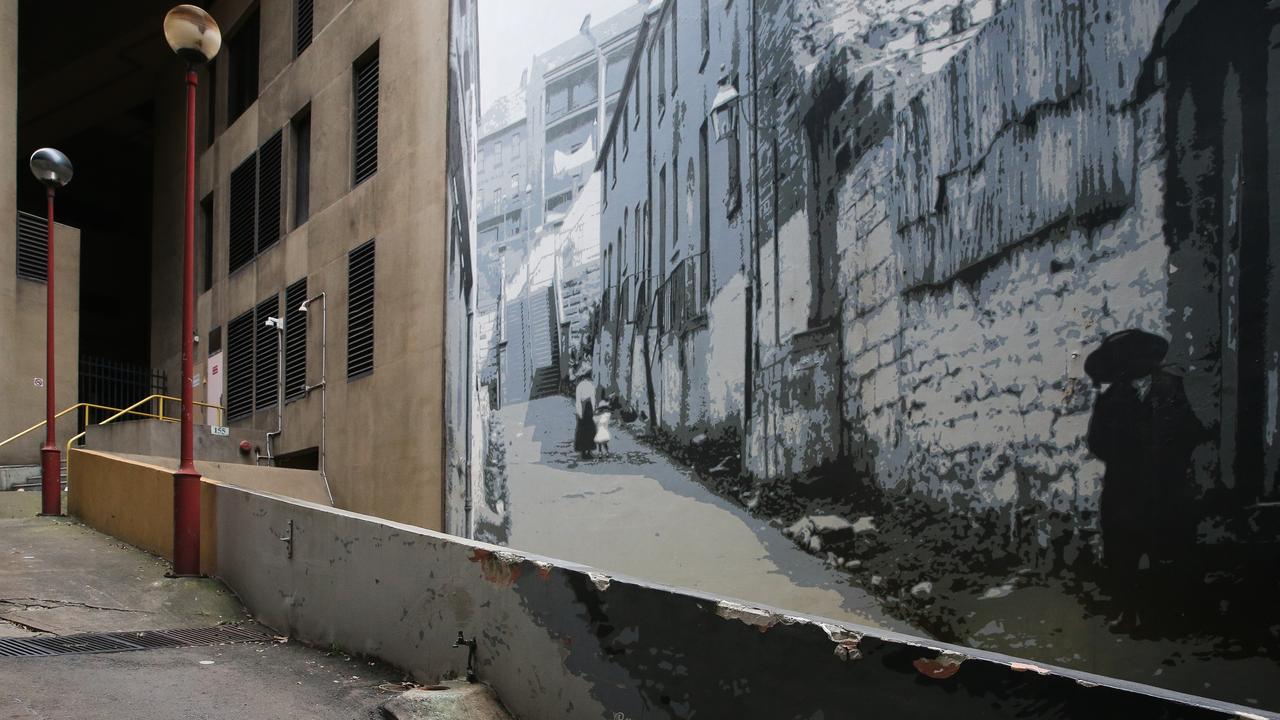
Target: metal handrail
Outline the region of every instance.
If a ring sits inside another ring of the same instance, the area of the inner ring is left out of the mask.
[[[114,411],[118,410],[117,408],[81,402],[68,407],[54,416],[55,420],[69,413],[82,408],[85,410],[86,424],[89,410],[94,409],[109,411]],[[0,442],[0,447],[29,433],[45,426],[47,420],[42,420],[36,424]]]
[[[166,422],[179,422],[179,418],[170,418],[165,415],[165,401],[181,402],[180,398],[159,394],[153,394],[123,409],[98,407],[105,410],[116,410],[115,414],[98,423],[98,426],[106,425],[128,414],[160,420]],[[219,426],[224,421],[225,410],[222,406],[193,400],[193,405],[218,410]],[[73,444],[85,436],[89,425],[87,409],[84,417],[86,430],[70,438],[66,445],[68,456]],[[159,413],[153,413],[138,411],[137,408],[153,401],[159,400]]]

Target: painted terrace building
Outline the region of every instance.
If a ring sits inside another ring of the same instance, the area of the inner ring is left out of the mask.
[[[1163,0],[1058,2],[871,3],[764,0],[720,3],[670,0],[650,5],[597,168],[602,176],[601,254],[604,272],[595,371],[597,385],[617,394],[677,446],[711,447],[767,494],[779,488],[875,503],[908,499],[1003,526],[1009,550],[1047,568],[1095,557],[1101,484],[1106,473],[1145,470],[1102,449],[1089,427],[1115,422],[1095,388],[1116,380],[1103,369],[1113,346],[1142,335],[1167,348],[1158,371],[1138,381],[1164,414],[1154,430],[1171,450],[1159,472],[1178,479],[1179,492],[1235,516],[1278,496],[1280,332],[1270,315],[1280,284],[1266,239],[1277,189],[1257,160],[1277,119],[1265,103],[1277,80],[1258,71],[1269,61],[1264,30],[1227,42],[1227,27],[1266,27],[1253,3],[1217,15],[1200,4],[1193,21]],[[1225,120],[1186,108],[1221,107]]]

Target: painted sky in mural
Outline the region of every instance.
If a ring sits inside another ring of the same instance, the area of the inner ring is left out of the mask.
[[[1268,606],[1280,582],[1280,347],[1278,249],[1270,234],[1279,188],[1267,171],[1280,104],[1271,100],[1275,16],[1260,2],[1220,4],[1193,0],[674,0],[560,3],[491,1],[480,13],[481,94],[470,205],[476,263],[474,345],[470,376],[450,373],[481,409],[473,434],[480,448],[470,532],[476,537],[617,572],[1272,709],[1280,708],[1280,627]]]

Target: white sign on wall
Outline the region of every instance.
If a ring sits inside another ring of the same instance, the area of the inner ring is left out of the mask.
[[[208,356],[206,371],[206,403],[222,406],[223,402],[224,379],[223,352],[219,351]],[[219,418],[219,422],[225,422],[225,418]],[[208,417],[207,421],[212,421],[213,417]]]

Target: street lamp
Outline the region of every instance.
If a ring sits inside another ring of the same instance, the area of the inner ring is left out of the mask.
[[[181,431],[180,464],[174,475],[173,576],[199,576],[200,478],[193,461],[193,404],[192,371],[193,337],[195,157],[195,130],[197,75],[197,66],[214,58],[221,46],[221,35],[217,24],[207,12],[193,5],[184,4],[171,9],[165,17],[163,27],[166,40],[177,55],[186,61],[186,122],[185,203],[182,323]]]
[[[55,266],[54,201],[57,188],[65,186],[73,177],[73,165],[64,153],[52,148],[41,148],[34,152],[28,162],[32,173],[46,188],[47,203],[46,300],[46,362],[45,385],[46,402],[45,441],[41,449],[42,483],[42,515],[61,516],[61,459],[56,440],[55,401]]]
[[[718,91],[712,102],[712,122],[717,141],[723,140],[736,132],[737,128],[737,117],[736,112],[740,96],[738,91],[727,75],[720,79]]]

